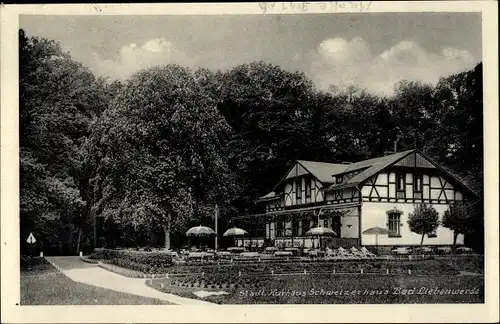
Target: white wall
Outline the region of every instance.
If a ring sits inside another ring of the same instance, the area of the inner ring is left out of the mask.
[[[420,245],[421,235],[411,232],[407,222],[409,213],[413,212],[416,205],[409,203],[394,203],[372,202],[364,202],[362,206],[362,231],[375,226],[387,228],[387,211],[395,208],[402,211],[400,223],[404,224],[400,228],[401,237],[397,238],[390,238],[386,235],[378,235],[378,245]],[[433,238],[429,238],[425,235],[423,245],[451,245],[453,242],[453,231],[440,225],[436,231],[437,237]],[[375,245],[375,235],[362,235],[361,236],[361,245]],[[439,205],[432,205],[439,214],[441,221],[445,211],[448,209],[448,205],[443,204]],[[457,244],[463,244],[463,235],[459,234],[457,238]]]
[[[358,209],[356,208],[352,208],[349,213],[341,217],[341,233],[340,237],[343,238],[358,238],[359,236],[359,224]]]

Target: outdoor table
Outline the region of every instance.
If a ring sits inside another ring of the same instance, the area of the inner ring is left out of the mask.
[[[241,255],[243,257],[259,257],[259,253],[257,252],[242,252]]]
[[[202,252],[191,252],[188,254],[188,258],[201,258],[203,256]]]
[[[279,256],[291,256],[294,254],[290,251],[278,251],[274,253],[276,254],[274,255]]]

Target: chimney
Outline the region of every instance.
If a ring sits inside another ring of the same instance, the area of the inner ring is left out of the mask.
[[[341,164],[348,165],[352,164],[352,162],[344,161],[342,162],[341,163]]]
[[[397,144],[399,141],[401,137],[399,134],[395,137],[397,137],[395,141],[394,142],[394,152],[392,153],[397,153]]]
[[[396,152],[390,151],[384,151],[384,156],[386,156],[394,154]]]

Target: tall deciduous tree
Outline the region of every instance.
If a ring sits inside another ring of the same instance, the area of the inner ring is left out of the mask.
[[[190,70],[176,65],[151,68],[135,74],[124,86],[106,113],[100,126],[102,163],[96,182],[101,197],[98,208],[105,216],[109,216],[137,224],[147,223],[161,225],[165,234],[165,247],[170,249],[170,231],[185,228],[187,221],[195,215],[195,210],[200,210],[200,205],[225,201],[231,193],[232,181],[226,160],[227,137],[230,130],[226,122],[217,112],[214,101],[205,93],[204,89]]]
[[[420,245],[423,245],[425,235],[431,234],[436,230],[439,225],[439,214],[432,206],[422,203],[415,208],[414,212],[409,214],[408,223],[411,231],[417,234],[421,234],[421,240]]]
[[[433,140],[428,143],[428,151],[435,156],[438,161],[445,165],[464,180],[482,196],[483,178],[483,97],[482,74],[482,62],[472,70],[460,73],[441,79],[435,89],[434,95],[439,105],[439,115],[434,127],[437,131]]]
[[[220,111],[234,131],[234,135],[231,140],[231,161],[238,171],[239,175],[239,184],[243,188],[238,204],[241,209],[248,210],[253,208],[253,200],[271,188],[279,180],[280,176],[292,161],[299,158],[306,159],[311,158],[310,131],[308,127],[312,107],[310,103],[314,94],[314,89],[310,80],[303,73],[286,71],[277,66],[260,62],[255,62],[235,67],[223,75],[223,80],[218,107]]]
[[[78,250],[83,228],[85,222],[84,211],[88,203],[81,193],[85,171],[81,164],[82,160],[80,149],[89,133],[89,122],[104,109],[106,104],[103,100],[103,82],[95,79],[90,70],[72,59],[70,55],[62,50],[58,43],[41,38],[26,36],[23,30],[19,30],[20,59],[19,72],[19,87],[20,103],[19,110],[20,132],[20,200],[22,237],[26,236],[26,231],[35,231],[41,234],[42,241],[48,239],[46,228],[52,226],[60,226],[61,221],[68,233],[66,240],[71,250],[73,245],[73,234],[76,234],[76,249]],[[61,228],[59,232],[64,235],[65,230]]]

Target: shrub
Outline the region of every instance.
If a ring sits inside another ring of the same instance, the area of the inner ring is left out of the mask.
[[[146,252],[126,250],[118,250],[104,249],[95,249],[89,259],[102,260],[118,266],[134,270],[148,273],[151,272],[165,272],[173,264],[171,255],[163,252]]]
[[[21,256],[20,265],[22,269],[29,269],[37,267],[43,265],[48,265],[49,263],[45,258],[41,257]]]

